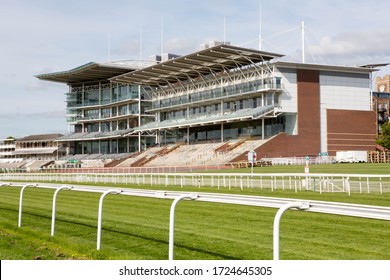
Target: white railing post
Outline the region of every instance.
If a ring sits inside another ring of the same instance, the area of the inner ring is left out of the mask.
[[[184,199],[188,199],[193,200],[198,198],[198,195],[196,194],[183,194],[175,199],[172,204],[170,210],[170,217],[169,236],[169,260],[173,260],[174,254],[174,222],[175,212],[175,208],[178,202]]]
[[[285,211],[292,208],[296,208],[302,210],[309,209],[310,205],[309,203],[296,202],[292,202],[287,204],[280,208],[277,212],[274,220],[273,233],[273,259],[275,260],[279,260],[280,254],[279,242],[280,240],[280,220],[282,216]]]
[[[53,196],[52,213],[52,217],[51,232],[51,236],[54,236],[55,225],[56,211],[56,204],[57,196],[59,192],[59,191],[64,190],[70,190],[74,187],[65,185],[66,186],[62,186],[56,190]]]
[[[35,187],[38,185],[36,184],[27,184],[23,186],[20,193],[19,208],[18,225],[18,227],[21,227],[22,225],[22,214],[23,202],[23,198],[24,192],[27,187]]]
[[[106,195],[111,194],[119,194],[123,191],[121,190],[107,190],[101,195],[99,203],[98,216],[98,221],[97,240],[97,250],[100,250],[101,238],[102,220],[103,202]]]

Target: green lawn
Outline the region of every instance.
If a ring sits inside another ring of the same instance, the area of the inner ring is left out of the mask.
[[[100,194],[69,191],[64,191],[58,194],[56,232],[55,237],[50,237],[52,199],[54,190],[34,188],[26,189],[24,197],[23,228],[17,228],[20,187],[0,187],[0,259],[128,259],[159,260],[168,258],[169,211],[172,201],[168,200],[112,195],[107,196],[104,203],[103,226],[101,250],[96,251],[97,225],[97,213]],[[175,250],[175,259],[272,259],[272,226],[277,209],[188,201],[178,203],[176,215]],[[281,259],[385,259],[390,260],[390,223],[386,221],[293,211],[288,211],[283,216],[281,226]],[[373,195],[363,194],[349,198],[344,194],[327,194],[323,196],[310,192],[295,193],[279,191],[271,195],[293,197],[298,195],[302,198],[333,200],[346,200],[354,203],[367,201],[376,205],[389,205],[390,195]],[[270,191],[263,190],[264,195]]]
[[[342,164],[313,164],[309,166],[310,170],[310,173],[321,173],[344,174],[390,174],[390,163],[344,163]],[[257,173],[304,173],[304,166],[300,165],[274,165],[276,166],[258,167],[254,167],[254,172]],[[247,173],[251,173],[251,168],[244,168],[240,169],[229,169],[219,171],[221,172],[230,172],[237,173],[235,172]],[[208,172],[214,172],[213,170]]]

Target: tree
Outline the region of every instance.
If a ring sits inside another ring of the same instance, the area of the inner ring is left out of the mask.
[[[390,121],[389,123],[388,121],[381,125],[381,133],[378,137],[377,141],[376,141],[378,145],[380,145],[387,149],[390,149]]]

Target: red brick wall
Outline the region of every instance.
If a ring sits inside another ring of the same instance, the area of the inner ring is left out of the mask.
[[[320,94],[319,71],[303,70],[297,69],[297,81],[298,103],[298,136],[299,140],[296,144],[300,147],[298,155],[316,155],[321,151],[320,138]],[[296,151],[298,147],[291,147]]]
[[[335,155],[336,151],[357,150],[375,150],[376,131],[375,126],[376,116],[374,111],[360,111],[338,110],[327,109],[327,137],[328,153],[331,155]]]
[[[268,157],[285,157],[296,156],[317,155],[320,151],[320,94],[319,71],[305,70],[298,69],[297,74],[298,113],[298,135],[287,135],[286,133],[282,133],[276,136],[265,144],[255,150],[257,154],[257,158]],[[239,161],[248,159],[245,154],[233,160],[234,161]]]

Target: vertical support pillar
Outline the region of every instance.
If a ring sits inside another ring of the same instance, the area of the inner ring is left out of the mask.
[[[102,221],[103,203],[105,196],[109,194],[119,194],[123,191],[119,190],[108,190],[102,194],[99,201],[98,220],[97,239],[97,250],[100,250],[101,238]]]
[[[265,132],[265,119],[263,118],[261,119],[262,123],[262,140],[266,139],[265,138],[265,134],[264,136]]]
[[[280,243],[280,220],[284,212],[288,210],[288,209],[295,208],[302,210],[308,209],[311,205],[309,203],[295,202],[291,202],[280,208],[276,214],[274,221],[273,232],[273,250],[274,248],[273,255],[273,259],[275,260],[279,260],[280,254],[279,241]]]
[[[192,200],[197,199],[198,196],[195,194],[185,194],[176,198],[173,202],[170,209],[170,217],[169,236],[169,260],[173,260],[174,258],[174,227],[175,209],[178,202],[184,199],[188,199]]]
[[[221,123],[221,141],[219,142],[223,143],[224,142],[223,138],[224,140],[224,130],[223,123]]]
[[[54,236],[55,225],[56,211],[56,204],[57,196],[59,192],[59,191],[64,190],[70,190],[74,187],[70,186],[66,186],[68,185],[60,187],[56,190],[53,196],[52,213],[52,219],[51,232],[51,236]]]

